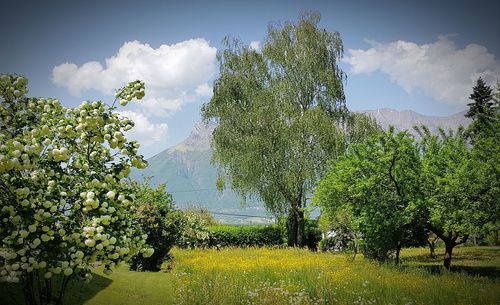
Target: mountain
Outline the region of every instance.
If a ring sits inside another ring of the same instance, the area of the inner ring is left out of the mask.
[[[211,136],[216,124],[205,125],[199,122],[194,127],[187,139],[178,144],[167,149],[149,159],[149,165],[146,169],[133,171],[131,175],[133,179],[141,179],[145,177],[151,177],[151,184],[167,183],[167,192],[172,193],[177,206],[182,209],[191,208],[197,209],[202,208],[212,212],[217,219],[229,223],[265,223],[271,221],[270,215],[268,215],[260,202],[256,200],[248,200],[244,206],[238,194],[230,190],[217,191],[215,185],[217,177],[217,170],[210,162],[212,154],[211,146]],[[457,129],[460,125],[467,126],[471,121],[464,117],[464,112],[445,117],[431,116],[422,115],[410,110],[400,111],[385,108],[381,109],[361,111],[376,119],[384,129],[393,124],[397,130],[408,130],[414,134],[413,126],[424,124],[429,127],[431,131],[436,131],[440,127],[447,129]]]
[[[428,116],[417,113],[411,110],[407,110],[399,111],[387,108],[381,108],[383,109],[369,110],[361,111],[361,112],[371,116],[380,124],[382,128],[387,129],[391,124],[398,130],[407,130],[416,136],[416,133],[413,129],[414,126],[426,125],[430,130],[432,132],[436,132],[440,126],[446,130],[451,129],[457,130],[459,126],[466,126],[470,124],[471,120],[465,117],[465,111],[449,116]]]
[[[132,179],[140,180],[146,177],[151,177],[151,185],[166,183],[168,192],[172,193],[176,206],[182,209],[204,209],[214,213],[215,218],[227,223],[268,223],[272,221],[271,216],[267,214],[260,201],[250,199],[243,203],[242,199],[234,192],[229,189],[220,192],[216,190],[217,170],[210,162],[212,154],[211,146],[211,136],[216,124],[205,125],[197,122],[187,139],[176,145],[166,149],[148,160],[148,168],[141,170],[134,170],[131,174]],[[226,215],[228,214],[237,214],[242,216]]]

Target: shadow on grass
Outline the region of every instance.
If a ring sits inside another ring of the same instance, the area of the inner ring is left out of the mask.
[[[66,292],[65,299],[65,305],[83,305],[87,301],[93,298],[99,292],[107,287],[111,284],[112,280],[99,274],[93,273],[93,279],[88,283],[83,282],[79,281],[75,281],[70,284]]]
[[[453,254],[453,262],[468,261],[490,261],[496,258],[500,255],[500,251],[496,249],[485,249],[487,248],[475,251],[459,252]],[[444,255],[444,251],[440,249],[436,252],[436,258],[431,258],[428,253],[409,256],[405,257],[404,260],[409,261],[424,263],[431,263],[442,262]]]
[[[69,284],[65,293],[64,304],[67,305],[82,305],[111,284],[112,280],[93,272],[93,278],[90,283],[86,283],[79,281],[73,281]],[[4,283],[0,283],[0,305],[9,305],[24,304],[24,301],[21,284]]]
[[[491,279],[500,279],[500,269],[496,267],[486,266],[455,266],[451,265],[451,272],[464,273],[471,276],[480,276],[487,277]],[[420,268],[429,272],[432,274],[441,274],[447,272],[443,266],[431,265],[426,265],[422,266],[418,266],[417,268]]]

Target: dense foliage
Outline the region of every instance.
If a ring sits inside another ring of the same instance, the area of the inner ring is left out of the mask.
[[[263,225],[220,225],[209,227],[209,247],[225,247],[229,246],[234,247],[247,247],[270,246],[276,246],[283,245],[284,241],[284,233],[281,227],[275,225],[271,226]]]
[[[312,219],[306,216],[305,221],[305,238],[304,245],[312,251],[317,251],[319,242],[321,241],[322,237],[322,233],[318,226],[318,220],[316,219]]]
[[[454,132],[441,130],[434,135],[424,126],[416,128],[421,138],[417,140],[404,131],[396,133],[391,129],[360,144],[352,146],[344,156],[333,162],[330,170],[320,182],[314,194],[314,201],[324,207],[323,212],[332,220],[337,220],[336,215],[348,209],[358,224],[362,239],[361,246],[367,256],[386,261],[392,251],[396,250],[396,260],[401,246],[420,245],[427,241],[433,255],[437,236],[445,245],[444,267],[450,269],[454,246],[465,243],[470,236],[492,232],[497,234],[500,222],[500,140],[498,136],[500,129],[500,114],[497,107],[497,93],[492,98],[491,89],[479,79],[471,97],[474,101],[468,114],[474,119],[468,130],[461,128]],[[341,232],[344,228],[335,228]]]
[[[243,196],[258,196],[272,213],[289,216],[289,245],[303,246],[305,242],[304,207],[316,181],[326,167],[326,161],[342,152],[349,141],[354,141],[368,133],[374,125],[372,121],[361,115],[351,113],[346,110],[343,88],[344,74],[338,66],[338,61],[342,55],[342,42],[339,34],[317,27],[320,20],[319,14],[304,14],[297,23],[288,22],[282,25],[274,24],[269,26],[267,35],[261,50],[252,49],[234,40],[226,39],[226,49],[219,53],[220,75],[215,82],[213,98],[201,108],[205,121],[213,120],[219,123],[214,132],[214,161],[221,167],[221,173],[230,183],[231,187]]]
[[[425,210],[429,215],[428,224],[429,230],[439,237],[444,242],[446,250],[444,264],[446,268],[450,267],[453,248],[457,245],[465,243],[470,236],[481,232],[498,230],[500,218],[500,140],[498,136],[500,129],[500,114],[494,107],[491,87],[485,85],[481,78],[477,82],[470,97],[473,101],[467,114],[473,121],[467,130],[459,129],[456,133],[442,131],[437,135],[433,135],[424,127],[419,130],[422,139],[418,145],[422,155],[422,192],[425,198]]]
[[[135,210],[133,189],[122,180],[129,174],[132,167],[143,168],[147,164],[138,153],[139,143],[125,139],[124,132],[132,128],[135,123],[113,112],[115,108],[100,101],[86,102],[75,108],[66,108],[56,99],[27,97],[27,79],[21,76],[0,75],[0,216],[2,223],[0,227],[0,281],[23,282],[26,304],[61,304],[66,284],[73,279],[91,279],[90,266],[100,260],[106,272],[140,252],[151,256],[153,249],[145,247],[145,236],[134,218]],[[116,97],[123,106],[134,98],[141,99],[144,95],[144,84],[136,80],[117,92]]]
[[[418,195],[420,183],[419,173],[420,163],[418,151],[414,145],[412,136],[405,132],[396,133],[392,127],[387,132],[379,134],[361,144],[353,145],[346,154],[333,164],[331,169],[319,184],[314,195],[314,201],[323,205],[325,213],[335,215],[340,211],[344,213],[349,210],[353,211],[355,217],[359,218],[359,229],[363,238],[362,249],[366,256],[380,260],[387,260],[391,253],[395,252],[397,261],[401,247],[420,244],[425,237],[418,236],[422,227],[419,206],[421,199]],[[338,228],[340,233],[346,234],[349,228]]]
[[[170,257],[169,254],[170,249],[175,245],[180,236],[183,229],[183,224],[182,219],[179,215],[179,212],[175,211],[172,195],[166,192],[166,185],[161,184],[154,188],[149,184],[149,179],[143,183],[131,182],[131,186],[136,196],[135,203],[137,206],[136,216],[143,231],[148,234],[146,242],[154,249],[153,255],[149,257],[145,257],[142,255],[137,255],[132,258],[130,268],[137,271],[159,271],[163,262]]]

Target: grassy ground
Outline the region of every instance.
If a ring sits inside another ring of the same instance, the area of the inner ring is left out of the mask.
[[[139,273],[129,271],[125,268],[118,270],[108,277],[96,269],[94,281],[89,284],[75,284],[68,292],[67,304],[92,304],[99,305],[132,304],[286,304],[433,304],[500,304],[500,248],[471,247],[455,249],[454,272],[443,272],[440,267],[441,261],[428,258],[427,249],[406,249],[402,252],[403,266],[398,268],[390,265],[380,265],[366,260],[359,256],[352,262],[352,255],[323,253],[312,253],[306,250],[294,249],[237,249],[207,250],[174,250],[173,271],[166,273]],[[16,287],[0,284],[0,304],[15,304],[12,298],[17,299]],[[440,259],[444,251],[437,249],[437,254]]]

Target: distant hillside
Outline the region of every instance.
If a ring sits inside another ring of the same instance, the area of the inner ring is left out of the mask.
[[[459,126],[466,126],[470,124],[471,120],[465,117],[465,111],[449,116],[428,116],[420,114],[410,110],[399,111],[386,108],[382,109],[370,110],[361,111],[361,112],[369,115],[376,119],[377,122],[385,129],[392,125],[399,130],[407,130],[412,133],[415,134],[413,127],[416,125],[426,125],[433,132],[437,131],[440,126],[446,130],[449,129],[457,130]]]
[[[148,160],[149,166],[144,170],[132,172],[132,178],[137,179],[144,177],[152,177],[152,184],[166,183],[168,191],[172,193],[177,206],[181,208],[203,208],[213,212],[218,212],[214,216],[222,221],[232,223],[255,223],[270,222],[269,216],[261,204],[255,200],[248,202],[246,206],[241,206],[241,199],[230,189],[220,193],[215,189],[217,174],[216,168],[210,162],[212,153],[211,146],[211,137],[215,124],[205,125],[199,123],[194,126],[190,136],[180,143],[161,152]],[[385,108],[374,110],[362,111],[374,117],[384,129],[393,124],[397,130],[408,130],[414,134],[413,125],[426,124],[433,132],[440,126],[446,129],[455,129],[462,125],[468,125],[470,121],[460,113],[448,117],[425,116],[412,111],[399,111]],[[249,215],[248,217],[242,216],[231,216],[227,214]]]
[[[180,208],[200,208],[219,213],[213,215],[218,219],[230,223],[264,223],[272,221],[260,202],[250,199],[244,206],[240,197],[231,190],[225,190],[221,193],[216,190],[217,170],[210,162],[212,153],[210,146],[211,142],[211,135],[216,125],[205,125],[197,123],[188,138],[180,143],[167,149],[147,160],[149,165],[146,169],[133,171],[131,175],[133,179],[142,179],[142,177],[151,177],[151,183],[155,185],[166,182],[168,192],[172,193],[176,204]],[[248,217],[224,215],[226,214],[250,215]]]

